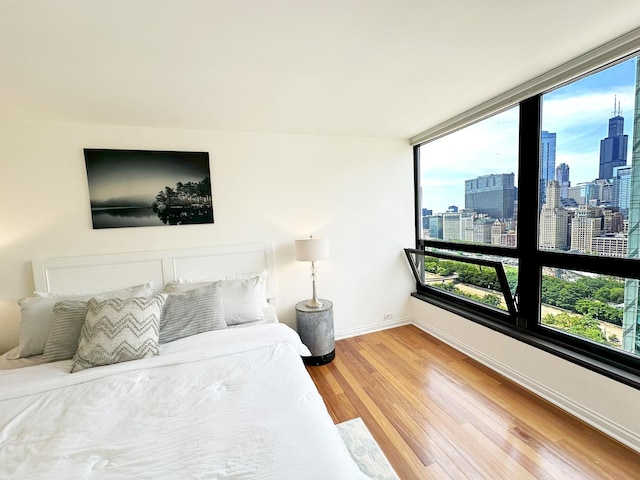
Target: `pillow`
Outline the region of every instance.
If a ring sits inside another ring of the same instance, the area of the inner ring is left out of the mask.
[[[229,326],[258,321],[264,319],[264,310],[268,305],[266,298],[266,289],[267,271],[249,275],[241,275],[222,279],[222,302],[226,324]],[[178,282],[170,282],[164,287],[164,292],[169,293],[185,292],[212,282],[193,282],[179,278]]]
[[[259,275],[254,277],[223,280],[222,284],[223,306],[225,310],[225,319],[228,325],[236,325],[248,322],[252,322],[264,319],[264,310],[268,304],[266,297],[266,275]]]
[[[96,298],[100,300],[117,297],[122,298],[137,296],[148,296],[152,294],[152,281],[148,283],[127,288],[99,293],[93,293],[62,295],[49,294],[45,297],[36,296],[23,298],[19,302],[21,310],[21,320],[19,330],[19,350],[17,358],[27,357],[42,354],[48,338],[55,315],[53,309],[56,302],[62,300],[87,300],[91,298]]]
[[[92,298],[87,303],[87,311],[77,350],[73,358],[71,373],[89,368],[156,356],[160,353],[159,340],[159,323],[161,314],[167,298],[167,294],[157,294],[149,297],[113,298],[101,301]]]
[[[64,300],[56,302],[53,308],[55,318],[51,326],[51,331],[48,339],[45,345],[42,359],[43,363],[69,359],[73,358],[77,349],[82,328],[84,323],[87,310],[87,302],[80,300]]]
[[[207,331],[228,328],[225,320],[222,302],[222,292],[221,281],[216,281],[183,293],[168,293],[165,305],[160,318],[159,335],[159,343],[165,343]]]

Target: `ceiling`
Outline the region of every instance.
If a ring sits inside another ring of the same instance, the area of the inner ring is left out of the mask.
[[[0,0],[0,118],[92,124],[351,136],[409,138],[581,54],[640,26],[640,1],[618,0],[614,4],[600,0],[457,0],[445,1],[413,0]]]

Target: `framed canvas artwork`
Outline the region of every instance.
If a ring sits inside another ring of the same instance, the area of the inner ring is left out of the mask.
[[[93,229],[130,227],[205,224],[214,222],[209,157],[208,152],[187,152],[140,150],[88,149],[84,150],[89,192]]]

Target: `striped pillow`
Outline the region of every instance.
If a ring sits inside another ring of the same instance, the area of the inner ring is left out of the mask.
[[[87,302],[79,300],[63,300],[55,303],[53,309],[55,317],[51,326],[51,330],[44,349],[44,353],[42,359],[43,362],[50,362],[69,359],[73,358],[78,346],[79,340],[87,309]]]
[[[263,270],[262,272],[250,274],[227,277],[220,279],[222,283],[222,300],[226,325],[231,326],[264,320],[264,310],[269,304],[266,297],[267,271]],[[186,292],[212,282],[209,281],[195,281],[180,279],[176,282],[170,282],[166,284],[163,291],[169,293]]]
[[[216,281],[183,293],[169,293],[160,320],[160,329],[159,342],[162,344],[207,331],[227,328],[222,301],[222,290],[221,281]]]
[[[78,348],[74,356],[71,372],[75,372],[89,368],[156,356],[160,351],[159,342],[159,321],[167,296],[166,294],[158,294],[148,297],[135,297],[124,299],[114,298],[101,301],[91,298],[87,304],[87,311],[79,342]]]

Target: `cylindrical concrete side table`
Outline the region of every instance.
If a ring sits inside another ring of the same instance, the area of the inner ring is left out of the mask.
[[[327,364],[333,360],[335,356],[335,344],[333,314],[333,306],[332,302],[324,299],[319,299],[323,306],[316,308],[306,306],[307,301],[300,302],[296,304],[296,321],[297,331],[303,343],[308,347],[311,352],[311,356],[303,356],[302,358],[305,364],[315,366]]]

